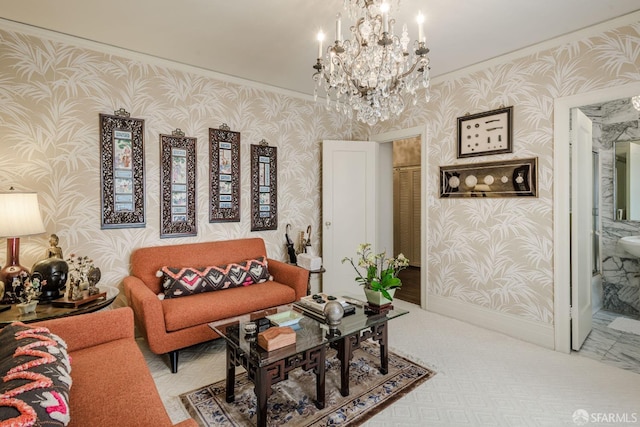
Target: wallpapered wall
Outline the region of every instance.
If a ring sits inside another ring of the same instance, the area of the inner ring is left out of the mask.
[[[317,245],[320,216],[320,160],[322,139],[349,139],[350,124],[339,114],[329,113],[312,102],[249,87],[222,82],[211,77],[98,52],[31,34],[0,29],[0,191],[7,191],[11,185],[19,191],[38,191],[47,234],[21,239],[21,264],[30,268],[44,253],[49,233],[57,233],[66,256],[72,253],[91,256],[102,272],[102,284],[116,285],[128,274],[130,250],[137,247],[259,236],[266,240],[268,253],[272,258],[285,260],[284,241],[285,224],[290,223],[295,233],[312,225]],[[146,228],[100,230],[100,192],[99,113],[111,114],[121,107],[145,121],[146,191]],[[170,134],[176,127],[197,140],[197,237],[160,239],[159,220],[159,134]],[[211,225],[208,221],[208,173],[209,167],[208,128],[218,128],[224,122],[241,134],[241,222]],[[278,148],[278,231],[250,232],[250,146],[264,139]],[[1,243],[0,260],[6,260],[4,238]]]
[[[366,139],[368,135],[427,125],[427,184],[428,245],[427,249],[429,294],[544,324],[553,323],[553,98],[610,87],[640,80],[640,22],[529,55],[439,80],[432,89],[432,102],[409,106],[400,119],[375,126],[369,130],[307,101],[254,88],[222,82],[214,78],[89,50],[67,42],[57,42],[22,32],[0,30],[0,178],[0,188],[39,191],[47,231],[59,233],[64,251],[90,255],[102,269],[105,283],[117,283],[127,272],[131,247],[232,238],[253,235],[265,237],[271,256],[284,259],[283,243],[284,225],[290,222],[297,231],[309,224],[319,231],[320,193],[320,139]],[[98,113],[109,113],[124,106],[134,117],[145,119],[147,228],[100,230],[99,193]],[[198,237],[159,240],[159,158],[158,135],[179,128],[198,139]],[[538,199],[438,199],[438,166],[443,165],[538,156]],[[224,122],[242,134],[242,222],[230,224],[207,223],[207,130]],[[279,230],[250,234],[249,203],[248,145],[264,139],[279,147]],[[456,160],[456,117],[491,109],[514,105],[514,154]],[[23,239],[22,264],[30,266],[46,248],[46,235]]]
[[[581,40],[569,42],[516,59],[504,61],[480,70],[459,74],[433,87],[431,102],[409,107],[399,120],[375,126],[372,135],[427,124],[428,134],[428,172],[425,198],[428,202],[428,244],[427,249],[429,294],[544,324],[553,324],[553,105],[556,98],[640,81],[640,22],[614,29]],[[446,165],[538,156],[538,199],[438,199],[438,167]],[[456,118],[468,112],[475,113],[494,109],[502,106],[514,106],[514,133],[513,154],[488,156],[456,160]]]

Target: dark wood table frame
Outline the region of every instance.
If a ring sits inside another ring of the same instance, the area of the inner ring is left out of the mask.
[[[325,406],[325,366],[326,342],[305,351],[291,355],[285,348],[276,351],[283,351],[283,358],[265,366],[260,366],[247,354],[236,346],[227,341],[226,346],[226,401],[230,403],[235,400],[235,367],[241,365],[247,370],[248,377],[254,384],[254,388],[257,399],[257,427],[263,427],[267,425],[267,400],[271,393],[271,386],[288,378],[288,372],[300,367],[307,371],[312,369],[316,376],[316,407],[322,410]]]
[[[340,391],[343,396],[348,396],[350,392],[349,389],[349,369],[350,361],[353,357],[354,350],[358,349],[363,341],[370,339],[379,343],[380,353],[380,366],[379,371],[383,374],[388,374],[388,335],[387,321],[382,322],[367,329],[361,330],[348,335],[342,336],[331,344],[337,349],[337,357],[340,361],[341,365],[341,387]]]

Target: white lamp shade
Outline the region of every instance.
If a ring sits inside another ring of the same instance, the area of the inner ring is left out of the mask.
[[[0,237],[9,237],[11,238],[44,233],[46,230],[43,223],[39,208],[37,193],[30,193],[10,192],[8,193],[0,193]]]

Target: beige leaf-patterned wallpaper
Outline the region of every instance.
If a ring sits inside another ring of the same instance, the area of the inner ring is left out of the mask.
[[[553,323],[553,98],[640,81],[640,22],[520,57],[439,80],[433,85],[431,102],[408,107],[401,118],[369,129],[302,99],[265,90],[224,82],[202,73],[91,50],[68,41],[56,41],[24,29],[0,30],[0,190],[10,187],[39,192],[47,233],[59,233],[64,251],[90,255],[102,269],[104,283],[116,284],[127,274],[129,255],[133,247],[255,236],[265,237],[270,255],[284,260],[284,224],[291,223],[294,230],[304,230],[309,223],[317,231],[320,224],[320,140],[325,139],[365,139],[370,135],[427,124],[428,174],[424,200],[433,200],[428,206],[428,235],[429,293],[545,324]],[[121,106],[145,122],[147,228],[100,230],[98,113],[111,113]],[[177,128],[197,139],[198,236],[194,238],[159,239],[159,158],[158,135]],[[451,164],[524,157],[539,157],[539,197],[535,199],[438,200],[438,166]],[[208,224],[208,164],[207,129],[224,123],[242,134],[242,222],[227,224]],[[514,105],[514,154],[456,160],[456,117],[491,109]],[[248,145],[264,139],[279,147],[279,231],[250,233]],[[46,235],[22,239],[21,264],[31,266],[45,250]]]
[[[407,110],[398,121],[376,126],[372,134],[427,124],[428,134],[428,184],[424,197],[434,201],[427,207],[429,228],[427,252],[429,293],[546,324],[553,324],[553,105],[556,98],[640,81],[640,22],[629,25],[491,66],[434,85],[430,103],[421,102]],[[438,199],[438,166],[527,157],[538,157],[538,177],[539,197],[535,199]],[[512,154],[477,157],[472,159],[456,159],[456,118],[468,112],[475,113],[495,109],[502,105],[514,107],[514,141]]]
[[[341,114],[327,112],[313,102],[255,88],[222,82],[211,77],[99,52],[29,34],[0,29],[0,191],[7,191],[11,185],[18,190],[38,192],[47,234],[21,238],[20,263],[29,268],[44,254],[49,233],[57,233],[66,257],[72,253],[90,256],[102,270],[102,284],[117,285],[128,272],[130,251],[137,247],[260,236],[266,240],[269,256],[285,261],[285,225],[290,222],[293,232],[306,230],[308,225],[318,231],[320,222],[320,160],[322,139],[349,139],[351,126]],[[145,154],[146,228],[101,230],[100,192],[99,113],[110,114],[123,107],[134,117],[145,120],[144,150]],[[197,237],[160,239],[159,134],[169,134],[178,127],[188,136],[197,138]],[[208,222],[209,182],[208,128],[218,128],[223,122],[241,133],[241,222],[212,224]],[[278,231],[250,232],[250,145],[259,143],[263,138],[278,149]],[[2,238],[0,258],[4,264],[5,244]]]

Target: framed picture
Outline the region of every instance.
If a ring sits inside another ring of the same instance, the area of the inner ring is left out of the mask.
[[[111,115],[99,114],[100,128],[101,205],[101,229],[143,227],[147,224],[145,219],[144,142],[144,120],[132,118],[123,108]]]
[[[277,229],[277,148],[268,146],[264,139],[260,145],[251,145],[251,231],[269,230],[273,230]]]
[[[196,138],[185,137],[182,130],[178,129],[170,135],[160,135],[160,145],[161,175],[160,179],[161,195],[161,238],[191,236],[197,235],[196,210]]]
[[[209,223],[228,222],[240,222],[240,133],[231,131],[227,125],[223,124],[219,129],[209,129],[210,161],[210,198]]]
[[[489,197],[537,197],[537,158],[502,161],[440,167],[440,198]]]
[[[513,106],[508,107],[477,114],[464,116],[457,119],[458,123],[458,158],[507,153],[512,153],[512,136]]]

